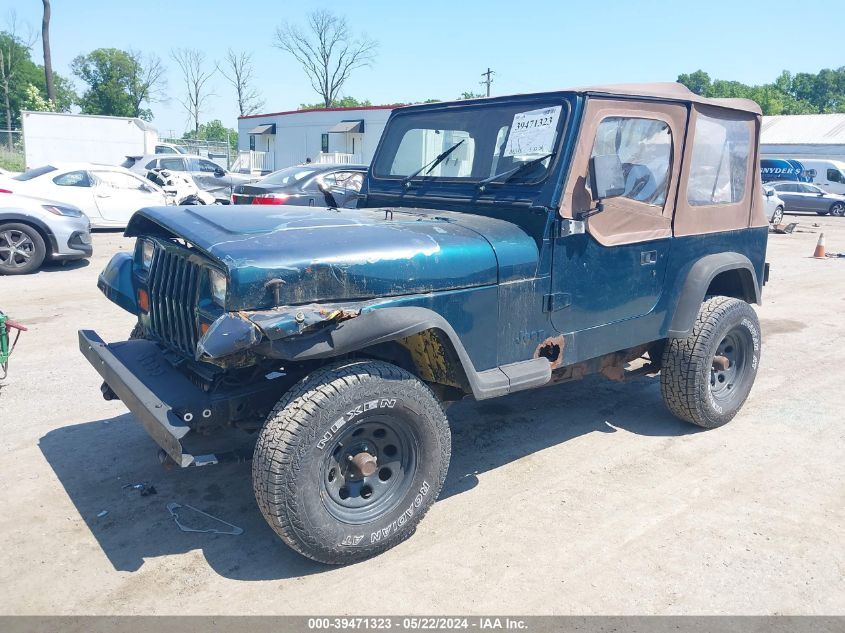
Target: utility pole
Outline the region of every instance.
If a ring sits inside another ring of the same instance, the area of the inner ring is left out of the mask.
[[[493,81],[492,75],[496,73],[488,67],[487,72],[480,74],[484,77],[486,77],[486,79],[479,83],[482,85],[486,85],[486,96],[490,98],[490,88]]]

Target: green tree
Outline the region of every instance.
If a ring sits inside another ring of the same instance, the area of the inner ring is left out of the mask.
[[[345,96],[334,100],[327,107],[323,102],[312,104],[300,104],[299,110],[312,109],[319,109],[329,107],[345,107],[349,108],[362,107],[368,107],[373,105],[369,100],[359,100],[353,97]]]
[[[483,98],[486,96],[483,94],[470,91],[468,92],[462,92],[462,93],[458,100],[465,100],[472,99]]]
[[[677,81],[685,86],[694,93],[703,96],[708,94],[711,86],[711,79],[708,73],[700,69],[692,73],[679,75]]]
[[[200,124],[198,129],[189,131],[184,134],[182,138],[186,140],[200,140],[222,142],[228,141],[233,150],[237,151],[238,143],[238,133],[235,129],[228,128],[218,119],[216,119],[204,124]]]
[[[156,100],[164,82],[164,68],[159,58],[153,55],[146,57],[137,52],[110,48],[101,48],[84,55],[77,56],[71,63],[71,69],[88,87],[80,99],[79,104],[83,113],[114,116],[135,117],[151,120],[153,115],[149,107],[145,107]]]

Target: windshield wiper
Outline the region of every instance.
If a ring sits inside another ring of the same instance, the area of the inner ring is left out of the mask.
[[[427,175],[429,173],[463,143],[467,139],[463,139],[437,156],[433,160],[405,178],[403,184],[407,185],[410,181],[424,171]]]
[[[546,159],[554,156],[556,152],[551,152],[526,162],[505,172],[494,175],[478,182],[478,187],[483,191],[485,186],[501,179],[501,184],[506,183],[516,176],[529,168]]]

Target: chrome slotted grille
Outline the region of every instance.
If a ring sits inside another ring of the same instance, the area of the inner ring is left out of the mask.
[[[150,325],[153,335],[169,346],[193,357],[199,335],[195,309],[200,278],[201,266],[190,261],[188,255],[176,249],[157,246],[148,277],[148,285],[150,297]]]

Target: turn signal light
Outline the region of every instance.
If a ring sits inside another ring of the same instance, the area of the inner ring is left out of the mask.
[[[142,289],[138,289],[138,304],[141,310],[148,314],[150,305],[149,300],[149,295],[145,289],[141,288]]]
[[[209,330],[210,326],[208,323],[201,323],[200,326],[201,334],[203,335]]]

